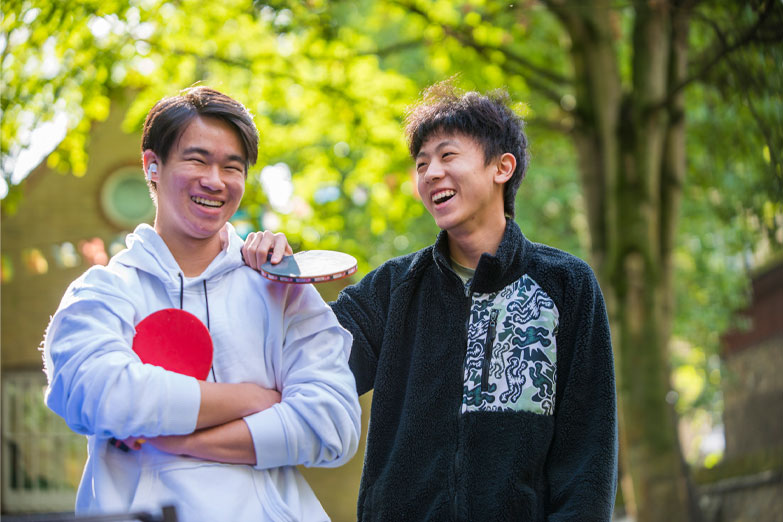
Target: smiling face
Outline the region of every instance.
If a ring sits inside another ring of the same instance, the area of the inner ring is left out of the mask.
[[[494,230],[498,227],[505,228],[505,219],[503,209],[503,184],[508,178],[499,166],[501,160],[485,162],[484,152],[479,144],[471,137],[460,134],[449,134],[440,132],[432,135],[424,141],[416,157],[418,191],[425,206],[439,227],[451,235],[480,234],[487,226]]]
[[[168,244],[176,243],[180,245],[219,241],[219,233],[236,211],[243,195],[246,176],[246,157],[242,142],[236,130],[229,124],[217,118],[199,116],[192,120],[179,137],[164,163],[150,150],[144,151],[144,163],[147,170],[152,162],[157,163],[157,172],[150,178],[157,184],[157,206],[155,229]]]

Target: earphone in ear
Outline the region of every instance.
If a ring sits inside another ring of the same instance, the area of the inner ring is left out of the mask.
[[[147,172],[147,179],[151,181],[151,178],[153,173],[157,173],[157,164],[153,162],[149,166]]]

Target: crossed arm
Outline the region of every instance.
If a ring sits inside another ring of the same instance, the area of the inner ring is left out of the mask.
[[[278,390],[266,389],[248,383],[232,384],[204,382],[200,380],[201,403],[195,432],[191,434],[155,437],[147,440],[149,444],[164,452],[226,463],[254,465],[257,461],[254,446],[250,431],[243,417],[266,409],[281,401],[281,394]],[[286,253],[291,255],[292,251],[284,234],[267,232],[252,233],[253,246],[251,266],[263,264],[272,253],[271,262],[278,263]],[[125,441],[126,445],[134,450],[142,447],[134,437]],[[246,250],[244,254],[246,258],[250,255]]]
[[[226,463],[254,465],[257,461],[253,443],[250,432],[242,417],[267,409],[280,401],[282,395],[276,390],[266,389],[250,383],[227,384],[199,381],[201,401],[196,429],[193,433],[185,435],[162,436],[149,439],[146,442],[164,452]],[[125,442],[131,449],[140,449],[141,445],[134,437]]]
[[[200,402],[199,422],[192,434],[156,438],[151,442],[163,451],[221,462],[251,464],[260,469],[297,465],[332,467],[342,464],[352,457],[358,445],[361,414],[353,375],[348,366],[351,335],[339,326],[337,320],[312,287],[277,287],[269,290],[285,294],[285,319],[286,326],[280,335],[267,340],[275,347],[269,355],[277,360],[281,395],[280,400],[274,391],[262,390],[269,407],[257,412],[213,426],[201,427],[206,424],[223,421],[226,417],[220,406],[211,421],[204,401]],[[260,390],[250,387],[251,394]],[[239,400],[232,392],[231,400]]]
[[[353,455],[358,444],[360,413],[353,376],[347,366],[347,349],[350,345],[350,335],[339,327],[336,318],[329,319],[326,314],[327,308],[314,289],[285,290],[288,311],[293,307],[293,322],[285,342],[288,355],[284,358],[285,390],[267,390],[247,383],[234,385],[199,382],[201,397],[196,428],[192,433],[151,438],[148,443],[162,451],[220,462],[268,467],[296,464],[334,466],[343,463]],[[272,261],[290,251],[288,244],[280,253],[274,243],[269,243],[266,250],[275,252]],[[267,260],[267,252],[257,253],[255,258]],[[279,403],[274,413],[265,411]],[[272,445],[268,453],[263,453],[268,444]],[[287,398],[283,402],[281,393]]]

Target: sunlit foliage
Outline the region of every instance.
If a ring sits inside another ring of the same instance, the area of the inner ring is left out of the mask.
[[[5,0],[0,17],[0,61],[2,72],[0,145],[3,178],[11,187],[3,211],[11,211],[19,193],[11,176],[18,153],[30,145],[30,131],[62,114],[70,131],[48,160],[51,166],[80,177],[88,170],[85,149],[92,123],[106,118],[113,99],[132,99],[125,121],[126,130],[139,130],[145,114],[156,100],[197,83],[217,87],[243,102],[253,114],[261,134],[259,162],[249,174],[246,196],[236,222],[246,230],[269,228],[285,231],[296,250],[315,247],[341,249],[358,257],[363,274],[390,257],[420,248],[432,242],[437,230],[418,201],[401,127],[406,109],[425,85],[458,74],[457,84],[467,89],[507,88],[528,123],[533,164],[517,198],[517,219],[530,238],[589,257],[590,245],[578,168],[567,134],[574,124],[575,94],[578,81],[568,59],[570,39],[543,2],[450,1],[286,1],[114,0],[67,2],[63,0]],[[676,253],[677,312],[672,332],[700,356],[672,356],[682,384],[680,411],[703,407],[715,413],[721,404],[715,374],[720,332],[730,324],[731,312],[744,300],[748,268],[759,253],[779,251],[783,242],[783,119],[781,47],[748,46],[729,53],[688,88],[687,106],[689,162]],[[721,6],[709,4],[693,18],[693,64],[709,63],[711,44],[726,37],[725,28],[753,17],[753,3],[731,2]],[[612,4],[616,50],[624,88],[630,89],[632,11],[626,3]],[[282,192],[273,196],[268,181],[277,179]],[[575,3],[573,9],[588,9],[588,3]]]

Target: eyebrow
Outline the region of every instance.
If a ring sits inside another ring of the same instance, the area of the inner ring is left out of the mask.
[[[434,152],[437,152],[447,146],[456,144],[456,141],[451,139],[447,139],[438,143],[434,149]],[[416,160],[423,156],[427,156],[428,154],[420,150],[420,151],[416,156]]]
[[[183,152],[183,155],[191,154],[194,153],[209,157],[211,156],[211,153],[207,150],[203,148],[195,146],[186,148]],[[230,161],[236,161],[244,164],[245,160],[241,155],[231,154],[226,158]]]

